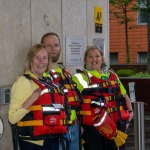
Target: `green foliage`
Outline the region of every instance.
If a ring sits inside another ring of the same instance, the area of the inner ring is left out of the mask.
[[[130,60],[129,49],[127,51],[127,64],[131,63],[130,62]]]
[[[138,74],[135,70],[127,69],[121,69],[117,71],[116,70],[116,75],[117,73],[118,77],[138,77],[142,78],[143,76],[143,78],[148,77],[150,77],[150,74],[146,73],[148,72],[138,72]]]
[[[134,75],[136,73],[135,70],[127,69],[121,69],[117,71],[116,70],[116,74],[120,77],[128,77]]]
[[[147,77],[150,77],[150,74],[146,73],[148,72],[142,73],[144,72],[140,72],[138,73],[137,73],[131,76],[132,77],[145,77],[143,78]]]

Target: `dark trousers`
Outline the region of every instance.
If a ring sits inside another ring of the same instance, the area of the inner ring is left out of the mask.
[[[82,137],[84,141],[85,139],[85,144],[83,146],[84,150],[118,150],[118,148],[117,148],[115,143],[114,140],[108,140],[101,135],[96,129],[94,126],[85,126],[83,127],[84,129]],[[120,147],[119,146],[119,150],[125,150],[125,146],[124,145]]]
[[[19,144],[20,150],[59,150],[59,138],[50,138],[52,139],[48,139],[44,140],[43,146],[41,146],[25,141],[19,140]]]

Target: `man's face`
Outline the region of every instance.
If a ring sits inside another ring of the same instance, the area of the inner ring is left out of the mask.
[[[50,35],[44,38],[44,42],[43,43],[46,48],[50,53],[52,58],[52,62],[57,62],[59,58],[61,49],[60,47],[60,43],[58,37],[54,35]]]

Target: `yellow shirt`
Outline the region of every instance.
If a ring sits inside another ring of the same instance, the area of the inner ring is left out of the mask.
[[[29,114],[29,110],[27,110],[23,108],[22,109],[22,104],[30,97],[34,90],[38,88],[38,85],[31,80],[28,79],[24,76],[22,76],[18,78],[13,85],[11,91],[11,97],[9,109],[8,116],[9,122],[12,124],[14,124],[21,120],[28,112]],[[41,141],[28,141],[38,145],[43,145],[43,140],[39,140]],[[26,71],[25,74],[29,74],[33,77],[37,79],[37,78],[34,74],[29,71]]]

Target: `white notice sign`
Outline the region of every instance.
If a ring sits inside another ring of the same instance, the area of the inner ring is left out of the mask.
[[[129,91],[130,97],[131,102],[135,102],[136,100],[135,93],[135,89],[134,88],[135,82],[130,82],[128,83],[129,87]]]
[[[83,50],[84,52],[83,47],[84,39],[80,38],[76,38],[66,37],[66,65],[83,65]]]

